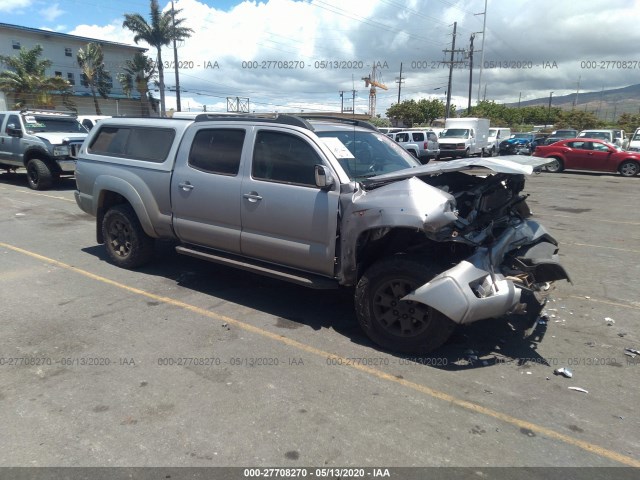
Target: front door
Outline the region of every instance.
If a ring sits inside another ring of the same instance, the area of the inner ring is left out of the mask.
[[[315,184],[315,164],[331,168],[322,159],[321,151],[310,138],[296,132],[278,131],[272,127],[268,130],[258,128],[256,132],[251,163],[243,175],[241,206],[242,225],[241,248],[243,255],[327,276],[333,276],[337,227],[339,191],[336,185],[329,191],[318,188]]]

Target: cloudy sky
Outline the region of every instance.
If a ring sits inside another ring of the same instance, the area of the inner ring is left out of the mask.
[[[470,38],[474,33],[473,103],[480,97],[507,103],[521,100],[574,93],[580,81],[580,92],[614,88],[640,83],[640,0],[590,0],[578,3],[565,0],[487,0],[482,86],[479,81],[485,0],[269,0],[264,2],[223,0],[173,0],[195,33],[178,47],[183,109],[226,110],[226,97],[249,97],[252,110],[302,111],[340,111],[340,91],[344,91],[345,106],[352,106],[352,90],[356,89],[355,108],[358,113],[367,112],[369,92],[361,78],[370,75],[374,63],[377,67],[378,80],[390,89],[377,91],[377,113],[382,113],[397,100],[401,62],[403,67],[401,99],[444,98],[448,75],[444,50],[451,48],[453,25],[457,21],[456,49],[469,50]],[[132,44],[134,35],[122,28],[123,14],[137,12],[148,18],[149,0],[0,0],[1,22]],[[469,69],[456,68],[453,75],[453,104],[466,107],[469,87]],[[165,71],[167,87],[176,85],[172,66]],[[162,59],[172,61],[172,50],[165,49]],[[159,0],[160,8],[170,8],[171,1]],[[176,104],[170,92],[167,98],[168,107]],[[462,52],[455,60],[466,61]]]

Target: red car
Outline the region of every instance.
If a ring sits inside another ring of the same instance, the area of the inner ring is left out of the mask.
[[[640,170],[640,153],[624,151],[602,140],[585,138],[575,138],[558,141],[550,145],[537,146],[534,156],[552,159],[555,161],[545,167],[548,172],[559,172],[565,169],[585,170],[611,172],[618,172],[622,175],[628,177],[636,175]]]

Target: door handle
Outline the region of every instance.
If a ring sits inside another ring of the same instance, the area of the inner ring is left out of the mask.
[[[256,192],[249,192],[251,193],[247,193],[243,194],[243,197],[253,203],[255,203],[262,200],[262,197]]]
[[[179,187],[180,188],[185,191],[189,191],[193,189],[195,187],[188,181],[177,184]]]

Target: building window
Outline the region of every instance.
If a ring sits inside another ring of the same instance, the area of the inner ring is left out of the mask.
[[[70,57],[72,57],[72,49],[68,47],[66,47],[65,50],[65,56]]]
[[[67,78],[68,82],[72,85],[75,85],[75,82],[74,73],[67,73]]]
[[[13,41],[13,49],[20,50],[21,46],[20,42],[18,41]]]
[[[56,77],[62,77],[62,72],[58,71],[55,71],[54,73]]]
[[[81,73],[81,78],[80,82],[82,86],[87,87],[88,87],[89,83],[88,84],[88,79],[86,75],[87,74]]]

